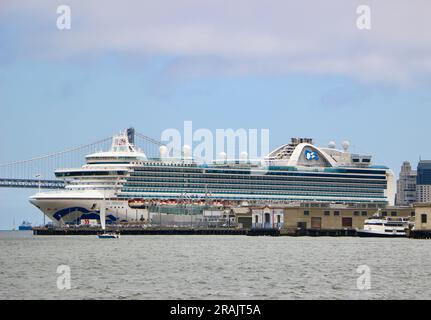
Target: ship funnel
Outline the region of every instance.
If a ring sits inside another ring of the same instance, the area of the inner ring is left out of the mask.
[[[127,134],[128,140],[130,144],[135,145],[135,129],[133,128],[128,128],[127,130]]]

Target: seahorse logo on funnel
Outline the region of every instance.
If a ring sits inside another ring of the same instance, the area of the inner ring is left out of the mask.
[[[313,160],[319,160],[319,158],[317,152],[315,151],[310,150],[306,149],[305,151],[305,155],[306,159],[310,161]]]

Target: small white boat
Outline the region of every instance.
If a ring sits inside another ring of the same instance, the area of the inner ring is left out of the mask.
[[[397,217],[383,217],[377,214],[364,221],[364,228],[356,230],[359,237],[407,237],[407,231],[410,225],[409,218]]]
[[[100,215],[100,219],[101,227],[104,232],[103,234],[99,234],[98,237],[98,238],[103,239],[118,239],[120,238],[120,234],[115,232],[107,232],[105,231],[106,227],[106,220],[105,222],[106,216],[106,209],[105,196],[102,203],[101,202]]]
[[[118,233],[103,233],[105,234],[100,234],[97,236],[101,239],[118,239],[120,238],[120,234]]]

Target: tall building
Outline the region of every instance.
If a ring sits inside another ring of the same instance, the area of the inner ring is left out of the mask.
[[[431,202],[431,160],[421,160],[419,163],[417,168],[416,191],[417,202]]]
[[[397,184],[396,205],[401,206],[407,206],[415,202],[416,202],[416,188],[417,172],[414,170],[412,170],[410,162],[404,161],[401,167],[399,178]]]

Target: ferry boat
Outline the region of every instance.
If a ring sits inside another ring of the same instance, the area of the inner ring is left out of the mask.
[[[103,239],[118,239],[120,238],[120,234],[118,233],[102,233],[104,234],[100,234],[99,233],[98,238]]]
[[[29,222],[25,221],[24,220],[20,226],[19,224],[18,230],[21,231],[25,231],[32,230],[32,224]]]
[[[364,221],[364,229],[357,229],[357,235],[361,237],[407,237],[407,231],[410,226],[410,222],[409,218],[397,217],[383,217],[377,214]]]
[[[395,196],[395,180],[393,172],[385,166],[373,165],[369,155],[352,154],[348,151],[349,143],[342,143],[342,150],[336,148],[334,142],[325,147],[318,147],[313,144],[313,140],[308,138],[292,138],[290,143],[281,146],[262,159],[254,160],[229,160],[225,158],[201,165],[189,157],[176,158],[168,157],[164,145],[160,149],[160,158],[154,159],[147,158],[146,154],[135,146],[130,134],[126,131],[113,137],[111,150],[87,155],[85,164],[81,168],[59,169],[55,172],[56,178],[64,180],[66,187],[62,190],[38,193],[30,198],[30,202],[37,207],[56,224],[77,223],[82,219],[98,219],[102,205],[106,208],[106,223],[115,223],[121,221],[149,221],[149,207],[154,206],[178,207],[178,205],[211,206],[218,207],[250,205],[284,204],[301,201],[307,202],[314,201],[334,203],[374,203],[378,206],[393,205]]]

